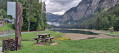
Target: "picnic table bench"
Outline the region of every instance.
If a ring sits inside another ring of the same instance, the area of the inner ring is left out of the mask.
[[[41,43],[45,44],[46,43],[49,41],[52,42],[53,37],[50,37],[50,34],[41,34],[37,35],[39,37],[35,38],[37,44],[38,42],[39,44],[39,40],[41,40]]]

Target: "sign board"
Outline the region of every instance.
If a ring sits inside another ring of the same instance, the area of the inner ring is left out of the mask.
[[[7,15],[11,15],[13,17],[11,18],[16,18],[16,2],[8,2],[7,5]]]

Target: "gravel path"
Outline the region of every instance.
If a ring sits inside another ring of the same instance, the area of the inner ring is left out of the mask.
[[[2,37],[11,35],[15,35],[15,33],[10,33],[12,34],[8,34],[0,35],[0,37]],[[30,32],[22,32],[22,34],[25,33],[32,33]],[[3,42],[1,41],[0,41],[1,44]]]
[[[10,33],[12,34],[8,34],[0,35],[0,37],[2,37],[11,35],[15,35],[15,33]],[[30,32],[22,32],[22,34],[25,33],[32,33]]]

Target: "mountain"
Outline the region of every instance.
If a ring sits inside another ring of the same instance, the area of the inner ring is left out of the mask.
[[[96,13],[97,12],[99,12],[103,10],[107,10],[116,5],[117,4],[119,4],[119,0],[82,0],[79,4],[78,6],[74,7],[69,10],[63,15],[59,18],[58,22],[64,23],[65,22],[69,23],[67,22],[69,21],[77,21],[85,17],[90,16]]]
[[[108,29],[112,31],[114,30],[119,31],[119,4],[116,5],[107,10],[103,10],[99,12],[98,12],[93,15],[89,17],[84,17],[88,19],[86,20],[85,20],[81,23],[79,24],[78,28],[88,29],[92,29],[103,30],[108,30]],[[82,20],[82,19],[81,18],[81,20]]]
[[[57,21],[61,15],[58,15],[50,13],[46,13],[46,16],[48,20],[48,22],[57,22]]]

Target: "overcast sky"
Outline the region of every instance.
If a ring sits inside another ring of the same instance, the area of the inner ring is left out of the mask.
[[[63,14],[68,10],[73,7],[77,6],[79,3],[80,2],[82,1],[80,0],[41,0],[44,1],[46,3],[46,7],[47,13],[50,13],[62,15]]]

